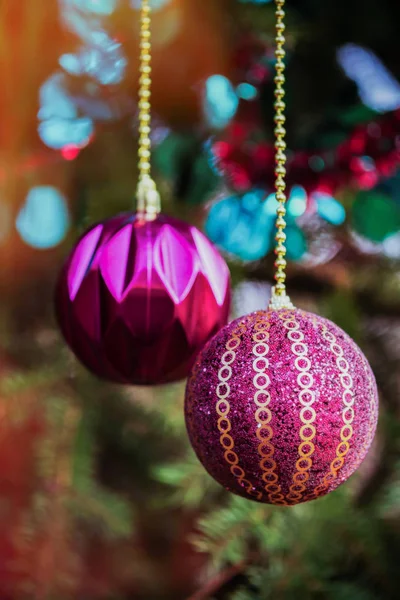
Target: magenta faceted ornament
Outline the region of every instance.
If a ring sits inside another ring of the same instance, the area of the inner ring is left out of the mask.
[[[330,492],[342,483],[356,470],[367,454],[375,433],[378,411],[378,395],[374,376],[365,356],[349,336],[327,319],[296,309],[281,309],[256,312],[231,323],[220,331],[205,347],[196,361],[187,385],[185,408],[189,437],[200,461],[215,480],[235,494],[261,502],[280,505],[291,505],[315,499]]]
[[[186,377],[200,349],[227,322],[230,300],[229,272],[226,264],[214,247],[198,229],[184,222],[160,214],[154,221],[141,220],[135,213],[127,213],[94,226],[84,234],[73,249],[61,273],[56,292],[56,311],[61,329],[68,344],[84,365],[101,378],[127,384],[150,385],[171,382]]]

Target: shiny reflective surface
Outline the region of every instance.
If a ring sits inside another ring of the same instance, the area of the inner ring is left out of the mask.
[[[59,323],[66,340],[79,359],[99,377],[122,383],[143,384],[164,383],[185,378],[199,350],[228,320],[230,297],[228,268],[216,250],[203,234],[194,227],[163,215],[153,222],[140,222],[135,214],[127,213],[94,226],[78,241],[61,273],[56,293],[56,309]]]

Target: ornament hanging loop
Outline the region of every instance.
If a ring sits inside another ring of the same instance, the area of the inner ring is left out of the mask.
[[[161,209],[161,205],[160,196],[156,188],[156,183],[148,176],[146,176],[139,180],[137,191],[137,211],[140,218],[147,221],[155,220]]]
[[[146,220],[155,220],[161,209],[160,197],[157,191],[155,183],[151,177],[151,86],[152,82],[151,77],[151,13],[150,0],[141,0],[141,6],[140,29],[140,58],[139,99],[138,105],[139,109],[139,137],[138,160],[139,180],[137,190],[137,209],[140,216]]]
[[[275,269],[275,279],[276,283],[273,288],[270,304],[270,309],[293,308],[289,298],[286,293],[286,245],[285,247],[286,237],[285,231],[286,227],[286,203],[287,199],[286,190],[286,134],[285,124],[286,120],[285,111],[286,106],[284,101],[285,93],[284,87],[285,83],[285,38],[284,34],[285,28],[284,20],[285,16],[284,8],[286,0],[275,0],[276,8],[276,35],[275,40],[276,44],[275,55],[276,59],[275,91],[275,101],[274,105],[275,113],[274,121],[275,125],[275,183],[276,199],[278,203],[276,224]]]

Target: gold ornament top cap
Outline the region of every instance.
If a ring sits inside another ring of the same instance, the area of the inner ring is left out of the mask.
[[[142,219],[150,221],[155,219],[161,210],[160,196],[156,188],[156,184],[151,177],[151,141],[150,137],[151,131],[151,52],[152,48],[151,43],[151,13],[150,0],[141,0],[140,33],[140,65],[139,69],[140,73],[139,84],[139,137],[138,160],[139,179],[137,189],[137,212]]]
[[[274,81],[275,85],[275,101],[274,105],[275,113],[274,119],[275,125],[275,183],[276,199],[278,203],[276,224],[275,267],[275,272],[274,276],[276,283],[272,290],[272,294],[269,308],[275,310],[286,308],[294,308],[286,292],[286,248],[285,244],[286,238],[285,230],[286,226],[286,203],[287,199],[286,190],[286,165],[287,161],[286,150],[286,132],[285,125],[286,119],[285,112],[286,106],[284,101],[285,93],[284,87],[285,83],[285,40],[285,13],[284,8],[286,0],[275,0],[276,8],[276,17],[275,56],[276,60],[275,67],[276,73]]]

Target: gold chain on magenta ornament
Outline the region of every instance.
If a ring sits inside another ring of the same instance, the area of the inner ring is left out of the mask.
[[[285,48],[285,25],[284,21],[285,15],[284,8],[286,0],[275,0],[276,8],[276,35],[275,40],[276,44],[275,55],[276,59],[275,92],[275,120],[275,181],[276,199],[278,203],[276,224],[275,269],[275,279],[276,283],[273,289],[270,304],[270,309],[294,308],[286,292],[286,248],[285,244],[286,238],[285,230],[286,226],[285,216],[286,212],[286,165],[287,159],[286,155],[285,104],[284,100],[285,94],[284,86],[285,82]]]
[[[139,178],[137,190],[137,209],[140,216],[146,220],[154,220],[161,210],[160,197],[154,181],[151,177],[151,85],[151,52],[152,48],[151,43],[151,8],[148,0],[141,0],[141,7],[140,30],[140,60],[139,99],[139,139],[138,160]]]

